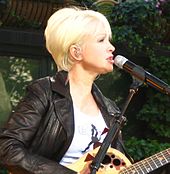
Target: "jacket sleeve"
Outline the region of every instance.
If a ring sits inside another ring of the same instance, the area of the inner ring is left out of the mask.
[[[4,129],[0,134],[0,163],[5,166],[14,174],[60,174],[72,174],[77,173],[61,165],[56,162],[39,155],[29,152],[29,146],[39,126],[42,117],[45,113],[49,103],[48,97],[50,91],[47,91],[44,86],[37,82],[28,87],[26,95],[22,101],[18,105],[11,115]]]

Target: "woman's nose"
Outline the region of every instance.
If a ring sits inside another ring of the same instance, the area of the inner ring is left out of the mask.
[[[109,51],[114,52],[115,51],[115,47],[109,42]]]

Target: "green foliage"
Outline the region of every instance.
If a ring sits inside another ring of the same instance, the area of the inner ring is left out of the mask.
[[[0,73],[0,127],[4,125],[4,124],[8,118],[9,115],[11,111],[10,99],[8,93],[7,93],[5,84],[4,80],[2,76],[2,73]]]
[[[143,0],[128,0],[117,5],[113,6],[111,11],[107,10],[105,13],[109,20],[111,25],[113,36],[113,43],[116,47],[116,54],[121,54],[130,59],[137,64],[141,65],[147,70],[170,85],[170,44],[170,37],[169,33],[170,29],[170,5],[169,0],[162,1],[150,0],[145,1]],[[169,107],[170,97],[150,87],[140,87],[138,92],[132,100],[126,112],[126,115],[128,119],[128,126],[125,127],[124,134],[129,151],[136,160],[138,160],[155,153],[166,147],[170,147],[170,111]],[[107,77],[99,79],[98,82],[105,94],[112,99],[118,102],[119,106],[123,105],[128,94],[128,89],[132,80],[125,72],[116,69],[113,73]],[[114,76],[113,80],[108,80],[110,76]]]
[[[14,11],[14,10],[10,12],[10,14],[13,19],[14,20],[16,21],[15,24],[17,28],[28,29],[28,28],[32,28],[39,29],[41,27],[42,23],[37,20],[33,19],[35,20],[29,20],[24,17],[25,16],[18,15],[16,11]]]
[[[84,7],[92,8],[101,12],[106,15],[111,25],[113,36],[113,43],[116,47],[116,54],[120,54],[124,55],[143,67],[150,72],[166,82],[166,83],[170,84],[170,35],[170,0],[128,0],[118,4],[114,2],[110,5],[107,0],[103,0],[103,3],[98,3],[94,0],[87,0],[83,1],[75,0]],[[130,155],[137,161],[156,153],[170,146],[170,111],[169,107],[170,99],[168,96],[148,87],[141,87],[138,92],[134,97],[131,102],[126,113],[128,120],[127,127],[124,128],[125,142]],[[105,95],[110,98],[116,101],[119,106],[123,105],[128,94],[128,90],[132,80],[129,74],[115,68],[115,71],[107,75],[102,76],[96,81]],[[7,68],[10,72],[4,73],[4,79],[10,79],[6,83],[11,87],[7,89],[10,94],[14,96],[14,101],[18,101],[22,94],[19,96],[15,95],[13,88],[20,88],[19,91],[22,91],[28,81],[30,74],[29,69],[33,69],[23,60],[15,60],[11,58]],[[22,25],[21,27],[32,25],[34,28],[38,28],[42,24],[38,24],[36,21],[30,24],[23,18],[14,13],[10,14],[18,20],[18,25]],[[25,74],[21,72],[27,72]]]
[[[153,132],[157,135],[161,137],[170,138],[170,126],[169,128],[170,122],[170,107],[169,109],[170,98],[169,96],[163,95],[154,91],[150,90],[149,92],[148,90],[148,99],[143,107],[140,111],[138,115],[138,117],[141,121],[142,120],[146,121],[152,131]],[[152,71],[158,74],[165,82],[170,83],[169,71],[170,69],[170,61],[168,57],[160,56],[159,59],[157,57],[153,58],[151,58],[152,67]],[[151,136],[149,133],[148,136]]]
[[[24,94],[25,88],[26,86],[32,79],[30,72],[30,69],[28,69],[27,60],[23,58],[20,58],[10,57],[8,67],[9,65],[9,71],[4,72],[4,79],[6,79],[7,90],[10,97],[11,102],[12,106],[16,106],[19,100],[21,100],[21,99]]]
[[[144,158],[148,157],[158,152],[160,152],[164,150],[165,149],[169,148],[169,144],[167,143],[161,143],[156,140],[144,139],[138,139],[134,137],[131,137],[126,143],[126,147],[128,151],[128,152],[133,158],[135,162],[143,159]]]
[[[126,44],[129,50],[132,54],[133,55],[137,54],[137,52],[141,52],[142,49],[146,50],[146,51],[150,49],[150,44],[155,44],[162,40],[162,39],[166,34],[168,30],[167,24],[167,20],[163,18],[162,17],[159,12],[159,11],[156,7],[156,1],[150,1],[146,2],[143,0],[135,0],[133,1],[127,1],[118,5],[114,6],[113,9],[111,16],[111,20],[110,22],[112,26],[113,37],[113,41],[117,43],[119,43]]]
[[[8,174],[10,173],[6,170],[8,169],[4,169],[6,168],[0,166],[0,174]]]
[[[12,107],[15,107],[24,94],[25,92],[25,87],[28,85],[35,75],[34,73],[36,73],[38,69],[38,64],[34,61],[29,59],[12,57],[5,57],[0,61],[1,63],[0,68],[6,87],[7,92],[9,96]]]

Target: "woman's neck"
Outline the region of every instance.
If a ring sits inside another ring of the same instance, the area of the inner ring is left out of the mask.
[[[74,69],[69,71],[68,76],[70,86],[72,86],[74,91],[75,89],[77,92],[81,92],[81,94],[86,94],[84,95],[91,93],[91,91],[92,85],[96,76],[93,74],[88,73],[85,71]]]
[[[85,73],[81,73],[80,70],[78,74],[76,71],[70,71],[68,75],[70,88],[70,92],[72,97],[73,103],[83,112],[88,113],[90,109],[91,111],[92,112],[88,114],[95,115],[97,111],[98,113],[98,108],[94,99],[91,92],[93,82],[95,78],[93,74],[93,77],[91,74]]]

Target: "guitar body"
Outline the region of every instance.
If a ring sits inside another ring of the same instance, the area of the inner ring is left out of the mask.
[[[101,162],[101,166],[97,172],[97,174],[118,174],[122,169],[127,167],[131,165],[131,163],[126,156],[119,151],[115,149],[111,148],[109,148],[106,155],[105,156],[102,163]],[[97,153],[99,149],[99,147],[95,149],[94,150],[89,152],[82,157],[77,161],[74,163],[67,166],[69,168],[77,172],[80,172],[83,168],[87,162],[92,162],[92,161]]]
[[[97,174],[136,174],[138,173],[143,174],[147,174],[158,168],[170,163],[170,148],[166,149],[147,158],[132,165],[131,163],[126,156],[117,150],[112,148],[109,148],[104,158],[98,171],[97,170]],[[86,154],[75,163],[72,164],[67,167],[77,172],[80,172],[83,168],[87,162],[92,162],[97,153],[99,149],[99,147]]]

